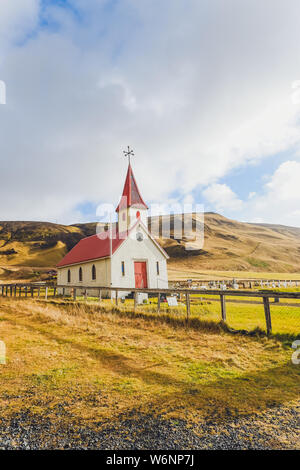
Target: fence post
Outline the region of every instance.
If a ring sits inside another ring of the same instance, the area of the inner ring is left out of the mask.
[[[38,298],[40,298],[40,286],[38,289]]]
[[[63,288],[62,292],[62,296],[65,296],[65,288]]]
[[[15,285],[14,288],[14,297],[16,297],[17,293],[17,285]]]
[[[46,287],[45,290],[45,300],[47,300],[48,296],[48,287]]]
[[[221,307],[222,321],[225,322],[226,322],[226,304],[225,295],[223,294],[220,295]]]
[[[102,292],[100,288],[99,290],[99,302],[103,301],[102,300]]]
[[[73,300],[76,301],[76,288],[74,288],[73,291]]]
[[[53,297],[56,297],[56,292],[57,288],[55,287],[54,286]]]
[[[266,323],[267,334],[269,335],[272,331],[271,317],[270,308],[269,298],[264,296],[263,298],[264,308]]]
[[[189,323],[190,311],[190,295],[187,291],[186,296],[186,304],[187,320],[187,324]]]
[[[157,313],[161,313],[160,312],[161,298],[160,293],[158,293],[157,308]]]
[[[35,288],[31,287],[31,297],[34,297],[34,289]]]
[[[28,293],[28,289],[26,285],[25,287],[25,297],[27,298]]]
[[[118,307],[118,290],[116,290],[115,295],[116,295],[115,302]]]
[[[14,287],[10,286],[10,294],[11,298],[13,294],[13,288]]]
[[[84,297],[86,301],[87,299],[87,289],[85,289]]]
[[[22,286],[20,286],[19,289],[19,297],[21,297],[22,291]]]

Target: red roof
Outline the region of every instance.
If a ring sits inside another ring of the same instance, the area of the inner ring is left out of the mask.
[[[128,208],[132,206],[139,208],[143,208],[148,209],[147,205],[146,205],[141,196],[130,164],[129,164],[126,178],[122,195],[121,200],[116,210],[117,213],[121,209]]]
[[[73,247],[57,265],[57,267],[61,267],[93,260],[110,256],[110,241],[109,232],[104,232],[106,238],[103,239],[99,238],[102,235],[97,234],[84,238],[78,242],[78,244]],[[127,237],[127,235],[116,233],[114,231],[112,239],[112,253],[114,253]]]
[[[57,267],[62,267],[80,263],[108,257],[110,256],[110,236],[109,238],[110,231],[101,233],[106,238],[101,238],[101,234],[96,234],[92,236],[84,238],[78,242],[78,244],[73,247],[57,265]],[[116,228],[113,228],[112,235],[112,253],[113,255],[118,248],[128,237],[131,232],[138,224],[142,225],[150,237],[157,246],[165,255],[168,259],[167,253],[165,251],[151,235],[142,223],[138,219],[135,224],[127,231],[122,233],[116,232]]]

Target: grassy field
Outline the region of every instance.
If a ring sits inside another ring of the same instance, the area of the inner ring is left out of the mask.
[[[99,420],[112,423],[122,414],[130,414],[133,410],[154,415],[186,419],[199,422],[213,415],[216,420],[221,419],[228,415],[237,416],[263,412],[277,405],[293,406],[299,398],[300,367],[292,364],[290,344],[284,343],[275,337],[270,339],[259,335],[250,336],[239,334],[234,335],[224,331],[218,323],[212,321],[209,313],[203,322],[192,323],[188,330],[178,318],[167,313],[162,314],[158,320],[149,311],[135,315],[131,312],[114,308],[109,302],[96,306],[91,304],[0,298],[1,339],[7,344],[7,364],[0,366],[0,403],[2,416],[8,417],[21,411],[57,418],[57,409],[61,410],[58,418],[73,422],[83,420],[91,425]]]

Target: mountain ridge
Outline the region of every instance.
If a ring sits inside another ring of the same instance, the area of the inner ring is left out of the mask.
[[[204,216],[204,245],[197,239],[188,240],[188,236],[193,236],[191,231],[184,234],[184,238],[180,240],[174,238],[174,228],[182,219],[182,214],[170,215],[170,234],[165,238],[161,237],[161,229],[165,225],[168,216],[148,217],[149,226],[155,226],[160,236],[157,241],[166,249],[170,257],[169,268],[187,272],[198,270],[249,271],[280,272],[300,272],[300,228],[276,224],[240,222],[225,217],[217,213],[207,212]],[[68,225],[37,221],[0,221],[0,279],[12,278],[10,276],[32,276],[34,271],[44,274],[48,269],[53,269],[62,257],[81,239],[96,233],[97,222],[83,223],[77,223]],[[185,214],[192,226],[203,219],[203,214]],[[186,250],[187,245],[193,245],[193,250]]]

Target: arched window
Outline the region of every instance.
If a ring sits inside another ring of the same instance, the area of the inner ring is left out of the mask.
[[[96,280],[96,268],[94,264],[92,267],[92,280]]]
[[[83,277],[82,274],[82,269],[80,266],[79,271],[79,281],[81,282]]]
[[[68,283],[72,282],[71,281],[71,272],[69,268],[67,275]]]

